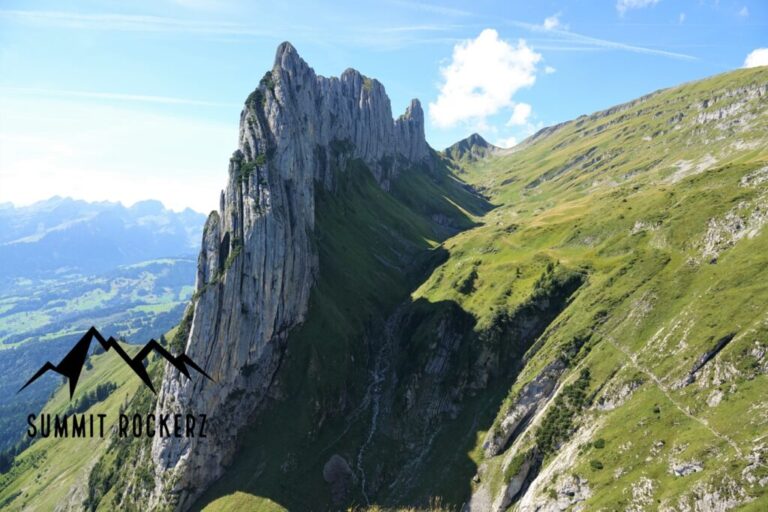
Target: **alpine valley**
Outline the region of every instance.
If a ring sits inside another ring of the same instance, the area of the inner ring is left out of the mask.
[[[687,511],[762,510],[768,509],[768,134],[768,67],[744,69],[650,94],[634,101],[544,129],[510,150],[495,148],[476,134],[439,153],[424,141],[424,114],[417,99],[395,120],[383,85],[351,69],[332,79],[316,75],[289,43],[281,44],[273,67],[247,99],[241,114],[238,145],[229,162],[226,188],[204,226],[194,294],[179,326],[166,335],[172,353],[184,352],[212,377],[186,376],[157,356],[146,359],[156,396],[111,351],[91,356],[77,393],[110,383],[110,393],[82,413],[108,415],[108,430],[120,415],[207,415],[207,436],[118,436],[115,428],[101,439],[44,438],[33,441],[0,477],[0,508],[7,510],[463,510],[467,511],[642,510]],[[61,386],[42,412],[63,415],[69,405],[68,386]]]

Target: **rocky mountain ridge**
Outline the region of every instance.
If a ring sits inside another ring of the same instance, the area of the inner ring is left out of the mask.
[[[219,476],[234,454],[236,436],[268,391],[283,356],[287,336],[306,316],[310,292],[318,271],[318,256],[312,240],[315,235],[315,199],[317,187],[333,190],[339,173],[356,172],[347,168],[350,162],[360,160],[370,169],[379,185],[386,190],[399,172],[419,166],[432,167],[434,157],[424,138],[423,110],[415,99],[400,118],[392,120],[390,104],[382,85],[350,68],[338,78],[318,77],[288,42],[279,46],[272,71],[268,73],[248,99],[241,115],[239,145],[230,162],[228,185],[222,193],[220,211],[211,214],[205,226],[197,279],[197,293],[186,348],[190,357],[202,363],[217,383],[188,381],[172,371],[166,372],[157,404],[157,411],[205,410],[213,419],[213,436],[208,440],[156,439],[151,454],[158,473],[173,476],[158,483],[150,503],[155,507],[171,496],[179,496],[178,507],[185,508],[205,486]]]

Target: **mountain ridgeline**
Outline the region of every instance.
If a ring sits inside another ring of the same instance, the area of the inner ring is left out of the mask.
[[[159,201],[149,200],[139,202],[128,208],[119,203],[103,202],[89,202],[68,198],[54,197],[28,206],[16,207],[0,203],[0,260],[4,263],[0,269],[0,283],[7,285],[15,280],[26,280],[39,278],[50,279],[69,274],[96,274],[112,270],[120,265],[127,265],[158,258],[195,255],[199,241],[200,228],[206,217],[189,209],[177,213],[167,209]]]
[[[439,154],[425,143],[423,111],[416,100],[395,120],[382,84],[350,69],[334,79],[317,76],[289,43],[279,46],[274,65],[247,100],[241,115],[238,148],[230,159],[227,185],[204,227],[194,297],[173,339],[211,378],[187,378],[173,365],[150,364],[148,372],[164,375],[156,397],[140,389],[122,408],[133,414],[208,414],[206,438],[107,439],[82,462],[78,483],[71,490],[55,485],[56,472],[33,477],[38,460],[57,456],[32,445],[0,479],[0,504],[20,510],[37,496],[60,500],[61,508],[156,510],[520,510],[762,510],[768,498],[768,405],[764,391],[768,380],[768,236],[762,228],[768,220],[768,68],[741,70],[651,94],[638,100],[540,131],[512,151],[494,147],[475,135]]]
[[[228,185],[221,198],[220,212],[212,214],[205,225],[197,279],[197,293],[187,346],[189,355],[202,364],[218,383],[179,380],[175,372],[166,374],[157,402],[158,411],[207,410],[215,440],[154,442],[151,464],[168,478],[158,479],[149,496],[151,506],[171,505],[186,509],[234,461],[240,435],[254,415],[273,416],[271,409],[288,405],[273,402],[280,389],[294,385],[293,377],[313,376],[289,393],[303,404],[287,407],[310,424],[317,423],[326,408],[337,409],[334,419],[343,420],[349,410],[370,399],[364,393],[378,346],[364,337],[383,330],[381,314],[407,298],[416,274],[441,252],[429,248],[470,223],[466,210],[481,214],[488,205],[449,176],[424,139],[423,111],[416,100],[395,122],[382,84],[353,70],[331,79],[317,76],[288,42],[278,48],[275,65],[248,99],[241,115],[240,146],[230,161]],[[312,404],[324,404],[319,411],[305,409]],[[422,191],[423,198],[408,193],[411,188]],[[314,435],[308,427],[303,435]]]

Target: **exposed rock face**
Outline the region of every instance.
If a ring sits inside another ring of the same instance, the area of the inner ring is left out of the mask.
[[[529,454],[506,484],[504,491],[493,504],[493,509],[499,512],[503,512],[508,509],[523,488],[528,478],[532,468],[536,462],[534,457]]]
[[[239,148],[230,160],[227,187],[222,193],[219,212],[213,212],[206,223],[198,264],[196,304],[185,352],[216,380],[187,379],[168,367],[157,400],[157,413],[208,414],[208,438],[155,438],[151,454],[159,480],[149,504],[153,507],[165,505],[185,510],[210,482],[218,478],[234,455],[236,435],[267,394],[280,363],[289,331],[305,319],[311,289],[318,270],[318,258],[311,242],[315,223],[315,187],[334,188],[334,173],[344,172],[350,159],[362,159],[385,190],[394,176],[407,166],[432,165],[433,152],[425,142],[423,112],[417,99],[412,102],[405,114],[393,122],[389,100],[381,84],[349,69],[339,78],[318,77],[288,42],[279,46],[274,66],[247,100],[240,119]]]
[[[592,495],[587,480],[577,475],[564,475],[553,485],[550,493],[540,497],[532,507],[527,507],[522,510],[534,510],[537,512],[558,512],[567,510],[577,512],[585,509],[583,503]]]
[[[743,115],[741,119],[737,118],[735,122],[726,122],[730,118],[735,117],[743,111],[752,101],[762,99],[768,92],[768,85],[762,84],[756,84],[748,86],[729,90],[721,91],[709,98],[696,105],[699,112],[696,118],[696,123],[701,124],[716,121],[720,129],[727,129],[733,127],[734,124],[743,124],[746,120]]]
[[[642,380],[637,379],[633,379],[617,385],[611,386],[598,400],[596,404],[596,408],[601,411],[611,411],[623,405],[639,387],[643,384]]]
[[[489,431],[483,444],[485,456],[490,457],[497,455],[503,451],[509,444],[513,435],[520,430],[522,425],[531,418],[538,408],[547,402],[551,396],[560,377],[567,367],[561,360],[556,360],[546,368],[534,379],[523,388],[515,402],[508,410],[497,427],[493,428]]]
[[[670,473],[674,475],[679,477],[684,476],[704,470],[701,463],[697,461],[693,461],[691,462],[674,462],[670,464],[669,469]]]
[[[632,484],[631,488],[632,502],[628,510],[635,512],[641,512],[648,509],[649,505],[651,505],[653,501],[654,490],[658,484],[651,479],[646,477],[640,477],[637,481]]]
[[[768,220],[768,209],[766,205],[766,194],[762,194],[755,199],[748,201],[743,201],[730,210],[721,218],[710,218],[708,229],[702,242],[702,258],[712,263],[716,262],[722,252],[732,247],[743,238],[751,239],[759,235]]]

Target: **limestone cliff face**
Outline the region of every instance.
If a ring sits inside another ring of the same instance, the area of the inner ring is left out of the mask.
[[[155,438],[151,455],[159,478],[149,505],[185,509],[221,472],[234,455],[237,434],[263,400],[280,365],[289,331],[305,319],[311,289],[318,271],[318,258],[312,243],[315,220],[315,187],[333,189],[335,173],[344,172],[350,159],[364,160],[382,188],[387,189],[392,178],[407,167],[432,164],[432,152],[424,138],[423,110],[415,99],[404,115],[393,121],[390,104],[382,85],[350,69],[337,78],[318,77],[288,42],[278,48],[274,66],[248,99],[240,117],[239,147],[230,160],[227,188],[222,192],[219,211],[211,213],[205,226],[198,267],[194,312],[185,352],[211,375],[216,382],[198,378],[187,379],[168,366],[158,397],[157,413],[208,414],[208,438]]]

